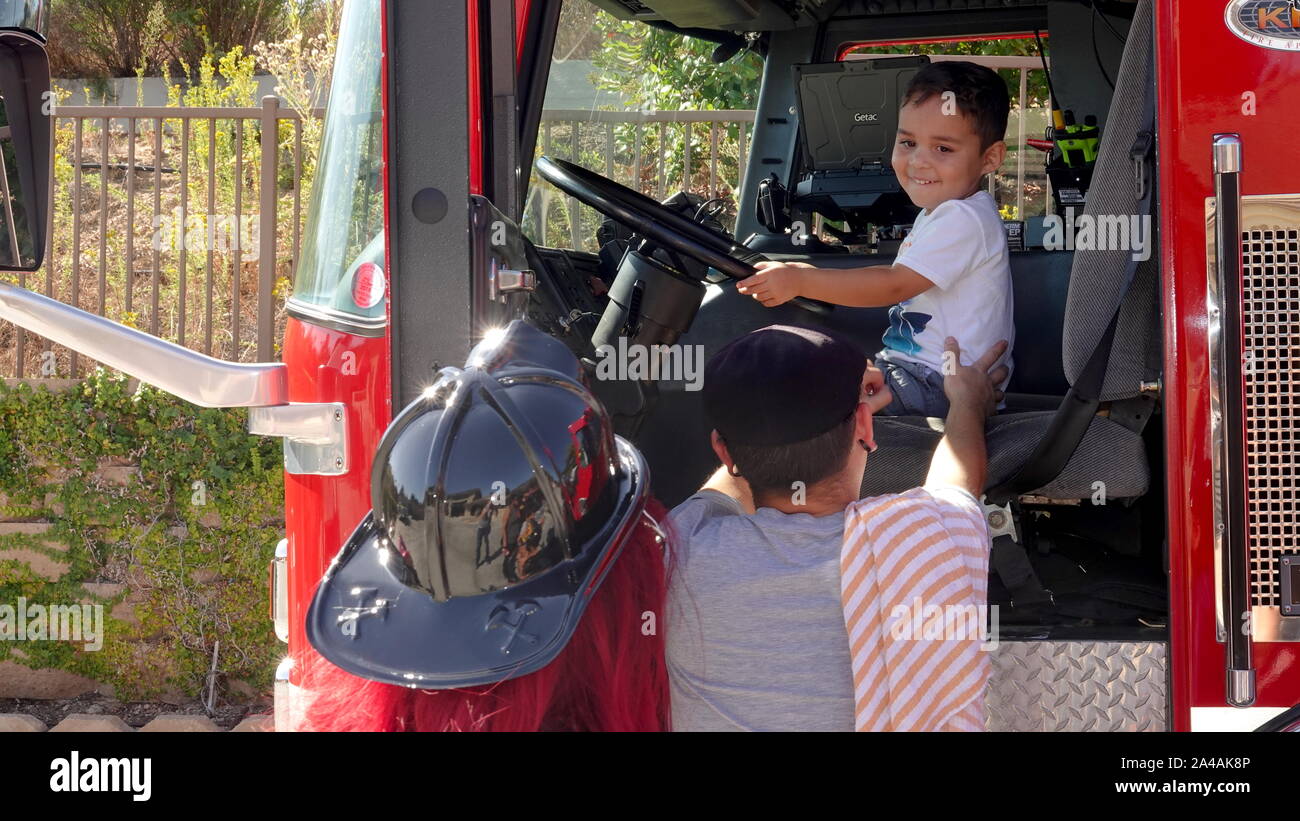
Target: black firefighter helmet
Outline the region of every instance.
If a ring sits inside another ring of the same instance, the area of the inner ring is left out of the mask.
[[[580,364],[563,344],[519,320],[475,346],[464,369],[443,368],[436,382],[394,419],[381,440],[372,468],[372,508],[331,563],[316,592],[308,614],[307,637],[318,652],[340,668],[367,679],[431,690],[485,684],[531,673],[551,662],[566,645],[592,596],[637,525],[648,497],[649,477],[644,459],[629,443],[614,435],[605,410],[584,384]]]

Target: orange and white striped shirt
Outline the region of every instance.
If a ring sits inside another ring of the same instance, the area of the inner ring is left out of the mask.
[[[953,487],[934,487],[863,499],[846,508],[841,559],[841,594],[852,660],[856,730],[861,731],[983,731],[984,725],[983,699],[991,671],[990,655],[981,649],[985,635],[990,540],[981,505],[967,491]]]

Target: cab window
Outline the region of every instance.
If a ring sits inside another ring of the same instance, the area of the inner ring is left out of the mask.
[[[316,181],[313,189],[291,303],[317,310],[367,319],[384,318],[382,148],[379,0],[355,0],[346,4],[336,61],[339,68],[333,75]]]
[[[718,44],[665,31],[637,21],[621,21],[583,0],[563,3],[549,74],[535,154],[570,160],[660,201],[684,191],[696,207],[707,203],[725,230],[734,230],[735,204],[746,163],[762,69],[761,57],[744,49],[719,64],[712,60]],[[598,252],[598,235],[605,217],[543,181],[532,172],[521,230],[538,246]]]

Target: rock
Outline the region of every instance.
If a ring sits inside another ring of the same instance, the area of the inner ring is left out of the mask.
[[[50,392],[55,393],[79,386],[82,380],[66,378],[4,378],[5,384],[11,388],[23,383],[36,391],[41,387],[46,387]]]
[[[0,537],[14,535],[43,536],[53,527],[50,523],[36,522],[8,522],[0,524]],[[42,539],[40,544],[53,550],[64,552],[68,551],[68,546],[54,539]]]
[[[46,555],[27,548],[16,548],[8,550],[0,550],[0,560],[16,560],[26,564],[33,573],[52,581],[57,581],[69,570],[70,564],[57,561]]]
[[[269,715],[259,715],[255,716],[249,716],[242,720],[239,724],[232,728],[230,732],[273,732],[275,728],[274,717]]]
[[[74,698],[89,692],[98,692],[101,686],[95,681],[66,671],[54,669],[32,669],[11,660],[0,661],[0,698],[18,698],[47,700]]]
[[[259,696],[259,692],[251,685],[248,682],[240,680],[230,680],[226,683],[231,691],[245,699],[254,699]]]
[[[106,715],[102,716],[83,714],[74,714],[66,717],[48,732],[133,732],[133,729],[117,716]]]
[[[8,550],[0,550],[0,559],[14,559],[25,562],[33,572],[50,580],[59,580],[70,566],[29,548],[16,547]],[[52,525],[48,523],[25,522],[0,523],[0,538],[13,535],[42,536],[49,532]],[[68,546],[52,539],[41,539],[41,545],[55,551],[64,552],[68,551]]]
[[[221,578],[221,574],[215,570],[198,568],[190,572],[190,577],[195,583],[201,585],[207,585]]]
[[[159,716],[140,729],[141,732],[219,732],[220,728],[208,717],[201,715],[167,714]]]
[[[113,607],[109,615],[112,619],[126,623],[136,627],[142,626],[136,612],[136,604],[129,601],[122,601]]]
[[[34,716],[19,714],[0,714],[0,733],[17,732],[44,732],[48,729],[45,724]]]
[[[92,475],[99,480],[111,484],[125,487],[131,484],[133,477],[138,476],[141,468],[133,466],[101,466]]]
[[[116,597],[126,590],[126,585],[118,583],[104,582],[84,582],[81,587],[98,599],[107,599]]]
[[[56,500],[57,494],[53,492],[45,494],[42,504],[57,516],[62,517],[65,511],[64,505]]]

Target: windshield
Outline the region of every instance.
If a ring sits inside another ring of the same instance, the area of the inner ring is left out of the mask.
[[[380,0],[348,0],[344,10],[316,180],[314,184],[292,302],[296,302],[366,318],[385,317],[385,301],[362,298],[360,306],[354,299],[352,278],[363,262],[383,266],[382,223],[383,216],[380,45]]]
[[[721,64],[713,61],[720,44],[654,28],[638,20],[622,20],[584,0],[562,3],[533,160],[542,155],[572,161],[660,201],[686,190],[695,208],[709,200],[719,208],[718,220],[728,233],[732,230],[753,124],[763,60],[737,42]],[[535,245],[599,252],[604,216],[543,181],[533,169],[520,228]]]

